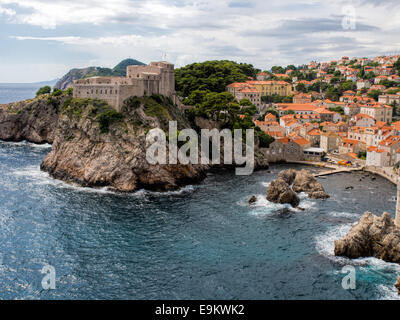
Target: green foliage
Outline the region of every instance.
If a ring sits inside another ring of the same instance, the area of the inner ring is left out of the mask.
[[[358,151],[357,158],[364,160],[366,160],[367,153],[365,152],[367,151],[360,151],[359,153]]]
[[[120,121],[124,118],[122,114],[118,112],[113,109],[111,109],[102,113],[97,116],[97,121],[99,122],[100,132],[103,133],[107,133],[109,130],[109,126],[114,123]]]
[[[286,71],[283,67],[279,66],[274,66],[271,68],[271,72],[275,74],[284,74]]]
[[[394,64],[394,68],[396,69],[399,74],[400,72],[400,57]]]
[[[390,89],[385,92],[388,94],[395,94],[399,92],[400,90],[400,88],[392,88],[394,89]]]
[[[292,110],[288,110],[284,112],[285,115],[296,114],[296,112]]]
[[[340,70],[335,70],[337,71],[334,71],[333,75],[336,77],[341,77],[341,73]]]
[[[386,80],[381,80],[379,83],[379,85],[383,85],[387,88],[396,87],[398,86],[398,83],[394,81],[392,81],[385,79]]]
[[[65,94],[68,96],[72,97],[73,95],[73,88],[69,88],[65,90]]]
[[[296,91],[301,92],[305,92],[303,93],[307,92],[307,89],[304,83],[299,83],[296,87]]]
[[[273,94],[273,95],[266,96],[262,96],[261,99],[262,102],[267,103],[292,103],[293,101],[293,97],[294,95],[285,96],[281,96],[277,94]]]
[[[87,106],[93,102],[93,100],[89,99],[72,98],[68,98],[64,103],[62,107],[62,114],[64,114],[71,118],[74,116],[77,117],[81,117],[82,114],[84,110]]]
[[[332,107],[328,109],[331,111],[336,112],[342,115],[344,115],[344,111],[343,107],[339,106],[335,106],[337,107]]]
[[[59,89],[55,88],[54,89],[51,95],[54,96],[59,96],[63,94],[63,91]]]
[[[161,100],[155,100],[154,97],[145,97],[144,99],[143,97],[144,107],[144,111],[146,114],[148,116],[156,118],[161,122],[165,123],[172,119],[167,109],[165,101]]]
[[[100,67],[91,67],[84,69],[74,69],[69,72],[72,73],[76,73],[78,77],[77,76],[78,79],[83,78],[85,78],[97,76],[120,76],[125,77],[126,75],[126,68],[131,65],[145,65],[145,64],[137,60],[133,59],[125,59],[115,66],[113,69]]]
[[[126,59],[117,64],[112,70],[112,76],[126,76],[126,69],[128,66],[135,65],[145,65],[145,64],[137,60],[129,58],[130,59]]]
[[[206,91],[210,91],[219,93],[225,91],[227,85],[236,82],[244,82],[250,77],[255,77],[259,70],[248,64],[238,63],[231,61],[223,60],[221,61],[208,61],[201,63],[195,63],[175,70],[176,90],[180,96],[189,97],[193,91],[197,90]]]
[[[368,93],[368,97],[372,98],[376,101],[378,101],[379,95],[381,95],[381,91],[379,90],[372,90]]]
[[[231,93],[225,92],[220,93],[214,92],[210,92],[205,95],[203,100],[200,104],[198,108],[198,114],[202,116],[213,120],[220,121],[229,122],[231,118],[238,114],[240,107],[238,103],[236,103],[235,99]]]
[[[128,98],[123,102],[125,107],[129,110],[136,109],[140,107],[141,103],[141,102],[140,98],[136,97],[137,96],[133,96]]]
[[[338,101],[341,94],[338,89],[333,86],[330,86],[326,89],[325,94],[325,98],[329,99],[333,101]]]
[[[268,148],[271,143],[274,142],[275,139],[271,136],[263,132],[260,128],[256,127],[255,132],[255,137],[258,139],[259,147],[264,148]]]
[[[51,92],[51,87],[49,86],[46,86],[42,87],[37,91],[36,96],[38,96],[44,94],[50,94]]]
[[[187,105],[198,106],[202,103],[205,97],[205,95],[211,92],[210,90],[198,90],[200,89],[196,90],[190,93],[190,95],[182,102]]]
[[[239,101],[239,105],[242,106],[251,106],[253,105],[250,100],[246,99],[243,99]]]

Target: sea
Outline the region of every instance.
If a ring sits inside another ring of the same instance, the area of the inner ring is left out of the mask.
[[[4,104],[12,102],[34,98],[36,96],[36,92],[40,89],[38,88],[48,85],[52,87],[56,83],[55,79],[54,81],[35,83],[0,83],[0,104]]]
[[[236,176],[231,170],[212,173],[200,184],[187,186],[178,191],[162,193],[141,190],[131,194],[118,194],[106,188],[98,189],[78,187],[52,178],[40,169],[41,160],[51,151],[51,145],[37,145],[26,142],[0,142],[0,299],[349,299],[399,299],[398,294],[393,286],[400,274],[400,265],[373,258],[351,259],[334,256],[334,240],[342,238],[367,210],[379,215],[386,211],[394,215],[396,186],[381,177],[363,173],[344,173],[318,178],[332,198],[325,200],[313,200],[300,193],[302,211],[289,206],[270,203],[265,199],[268,185],[286,165],[271,165],[270,170],[258,171],[250,176]],[[355,289],[344,286],[350,265],[355,272]],[[254,194],[257,198],[255,205],[249,205],[248,200]]]

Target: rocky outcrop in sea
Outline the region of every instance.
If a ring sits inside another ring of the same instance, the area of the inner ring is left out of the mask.
[[[367,211],[361,218],[359,222],[355,225],[352,228],[343,239],[335,241],[335,247],[334,252],[336,256],[345,256],[349,258],[374,257],[381,259],[388,262],[393,262],[400,263],[400,228],[396,227],[394,223],[394,220],[389,213],[385,212],[379,217]]]
[[[280,172],[277,179],[271,182],[268,188],[267,195],[267,200],[271,202],[285,204],[285,203],[289,204],[293,207],[298,207],[300,200],[297,193],[306,192],[310,198],[319,199],[326,199],[330,197],[325,191],[322,185],[318,182],[310,171],[304,169],[299,171],[293,169],[289,169]]]

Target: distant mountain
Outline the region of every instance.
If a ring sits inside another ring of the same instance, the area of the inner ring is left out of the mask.
[[[55,80],[43,81],[39,82],[21,83],[0,83],[0,86],[6,86],[13,87],[11,86],[18,87],[34,87],[49,86],[53,87],[59,80],[60,79],[53,79]]]
[[[138,60],[132,59],[125,59],[119,63],[112,69],[108,68],[98,67],[90,67],[78,69],[76,68],[71,70],[59,80],[57,82],[54,87],[59,89],[64,90],[71,86],[72,82],[75,80],[91,77],[98,76],[126,76],[126,67],[132,65],[146,65]]]
[[[53,87],[59,80],[58,78],[53,80],[48,81],[44,81],[32,83],[34,85],[46,86],[47,85]]]

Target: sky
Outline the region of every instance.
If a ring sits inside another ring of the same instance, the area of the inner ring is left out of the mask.
[[[144,0],[0,0],[0,82],[27,82],[46,81],[61,77],[72,68],[91,66],[112,67],[122,60],[129,57],[147,63],[166,59],[179,67],[195,62],[224,59],[249,63],[263,70],[268,70],[274,65],[301,65],[312,60],[323,61],[335,60],[345,55],[351,57],[372,57],[385,54],[400,54],[400,0],[394,0],[333,0],[329,1],[293,0]]]

